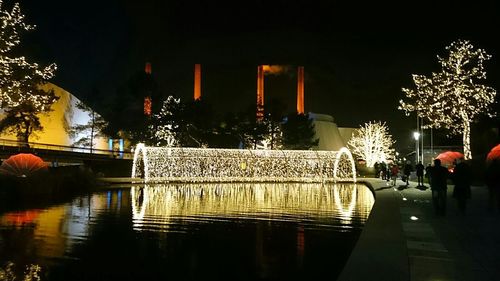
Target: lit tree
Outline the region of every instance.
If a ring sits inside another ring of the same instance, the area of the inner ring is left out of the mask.
[[[403,88],[407,101],[400,100],[399,110],[404,110],[407,115],[414,111],[420,117],[427,119],[429,123],[423,128],[443,128],[450,129],[452,134],[463,134],[464,159],[471,159],[470,139],[471,123],[477,120],[478,116],[483,113],[493,117],[490,105],[494,102],[496,91],[492,88],[478,83],[478,81],[486,79],[486,74],[483,63],[491,58],[484,49],[475,49],[469,41],[459,40],[446,47],[449,52],[448,58],[442,58],[438,56],[438,60],[441,65],[441,72],[432,74],[430,78],[423,75],[413,75],[414,89]]]
[[[52,90],[48,91],[43,90],[42,87],[47,81],[53,77],[56,69],[56,64],[51,64],[46,67],[41,67],[36,63],[29,63],[23,56],[17,57],[10,56],[11,51],[20,44],[20,33],[33,30],[34,26],[29,25],[24,22],[24,15],[22,14],[18,3],[14,4],[12,11],[4,10],[2,6],[2,1],[0,0],[0,107],[5,109],[6,117],[0,121],[0,132],[4,132],[15,133],[20,141],[28,142],[30,135],[35,131],[43,129],[36,114],[49,112],[52,104],[58,100],[58,99]]]
[[[103,137],[107,135],[104,132],[109,123],[105,121],[104,118],[87,105],[79,101],[75,106],[80,109],[89,114],[90,118],[86,124],[77,124],[71,127],[68,133],[73,137],[78,136],[83,134],[84,136],[78,139],[73,145],[78,146],[90,147],[90,153],[92,153],[95,145],[95,139],[98,137]]]
[[[177,144],[176,138],[176,134],[179,129],[179,124],[176,118],[180,112],[181,108],[180,99],[176,99],[172,96],[169,96],[163,103],[159,113],[157,114],[153,114],[153,125],[150,126],[150,128],[153,132],[153,141],[155,145],[163,146],[167,146],[171,147]]]
[[[384,162],[393,156],[394,150],[392,147],[395,143],[388,131],[388,127],[383,122],[377,121],[379,122],[370,122],[366,123],[358,129],[355,130],[351,139],[349,140],[348,145],[353,153],[366,161],[367,167],[374,167],[376,162]]]

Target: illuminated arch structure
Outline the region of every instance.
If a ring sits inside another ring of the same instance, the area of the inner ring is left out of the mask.
[[[135,149],[132,171],[132,178],[142,178],[146,183],[165,182],[345,182],[356,182],[356,175],[354,161],[350,152],[347,148],[343,148],[338,151],[286,150],[253,150],[231,149],[182,148],[160,147],[149,147],[139,143]]]

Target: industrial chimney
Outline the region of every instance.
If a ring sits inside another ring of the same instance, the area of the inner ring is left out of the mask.
[[[298,77],[297,82],[298,80],[297,89],[297,113],[300,114],[304,114],[304,67],[299,65],[298,70]]]
[[[194,99],[195,101],[201,99],[201,65],[199,64],[195,64],[194,71]]]
[[[152,100],[151,96],[147,96],[145,97],[144,98],[144,115],[150,117],[152,113]],[[150,62],[146,62],[145,67],[145,73],[149,75],[151,75],[152,71],[151,64]]]
[[[257,71],[257,101],[256,116],[258,121],[262,120],[264,116],[264,70],[263,65],[259,65]]]

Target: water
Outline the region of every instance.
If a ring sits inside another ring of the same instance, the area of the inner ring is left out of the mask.
[[[187,184],[155,185],[95,193],[80,197],[66,204],[39,209],[0,214],[0,266],[9,261],[13,262],[19,270],[30,264],[40,265],[42,280],[280,280],[336,279],[357,240],[374,202],[373,196],[367,186],[350,184]]]

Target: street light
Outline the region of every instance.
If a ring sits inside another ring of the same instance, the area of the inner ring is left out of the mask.
[[[416,165],[419,161],[419,141],[420,133],[417,131],[413,133],[413,136],[416,142],[416,163],[415,163]]]

